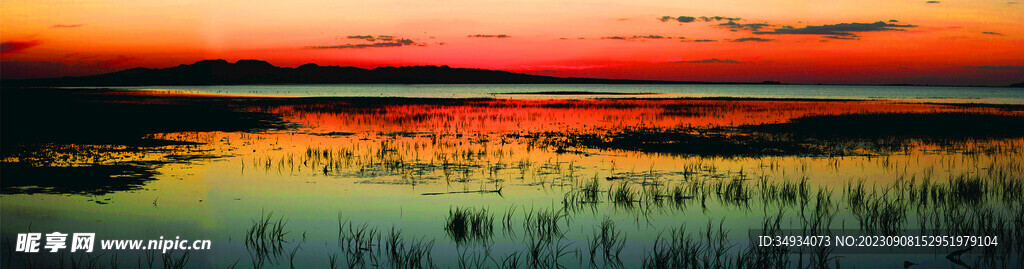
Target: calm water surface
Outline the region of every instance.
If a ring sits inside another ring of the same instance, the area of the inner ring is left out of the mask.
[[[395,267],[385,243],[394,237],[405,250],[425,249],[435,267],[499,267],[517,259],[520,267],[637,267],[656,260],[659,253],[680,253],[681,249],[664,249],[670,240],[692,239],[707,250],[722,246],[731,264],[751,248],[747,234],[777,219],[782,229],[805,229],[814,221],[830,229],[960,229],[981,232],[978,223],[1011,224],[1021,220],[1023,203],[1019,193],[1024,173],[1021,138],[951,141],[944,143],[911,142],[904,150],[837,156],[805,156],[725,157],[644,153],[626,150],[555,149],[528,135],[546,132],[590,132],[628,127],[725,126],[784,122],[799,116],[861,112],[929,112],[966,111],[958,107],[892,103],[887,101],[843,102],[686,101],[678,104],[650,104],[568,103],[546,100],[520,100],[499,108],[479,104],[457,105],[387,104],[355,109],[342,104],[259,108],[280,115],[298,127],[289,130],[261,132],[195,132],[155,134],[157,138],[201,143],[104,157],[102,163],[193,158],[152,167],[157,174],[141,188],[96,195],[34,191],[0,194],[4,240],[25,232],[95,232],[98,239],[152,239],[162,236],[213,240],[213,249],[190,251],[187,267],[329,268],[332,261],[339,267]],[[1024,103],[1020,90],[987,88],[716,85],[631,86],[627,85],[289,85],[275,86],[144,87],[150,89],[272,96],[357,96],[563,98],[567,96],[507,96],[494,93],[546,91],[588,91],[664,93],[668,96],[703,97],[713,96],[878,99]],[[927,254],[903,255],[856,254],[792,255],[790,267],[819,258],[848,267],[898,267],[911,260],[923,268],[957,266],[945,255],[957,249],[943,248]],[[455,235],[445,229],[455,209],[485,210],[493,228],[476,236]],[[274,221],[282,218],[284,235],[269,252],[246,244],[250,229],[269,213]],[[591,254],[602,227],[614,226],[622,251],[616,255]],[[1012,255],[999,254],[993,259],[974,254],[962,258],[969,264],[1019,265],[1021,249],[1010,248]],[[6,265],[16,268],[59,260],[51,254],[18,255]],[[362,225],[377,233],[366,246],[351,247],[352,233]],[[117,252],[123,268],[145,261],[146,250]],[[107,152],[104,145],[77,145],[79,154]],[[726,232],[720,240],[703,240],[708,228]],[[996,229],[1021,239],[1019,229],[1003,226]],[[98,252],[102,259],[106,265],[113,252]],[[665,107],[700,108],[683,113]],[[550,239],[533,232],[546,227]],[[703,260],[714,260],[708,252],[699,252]],[[672,233],[681,228],[687,232],[686,238]],[[981,107],[977,112],[998,113]],[[537,224],[547,216],[554,221]],[[69,160],[67,166],[83,165]]]
[[[321,96],[352,97],[454,97],[459,98],[482,97],[507,98],[566,98],[597,97],[597,95],[510,95],[505,93],[553,92],[562,91],[619,93],[656,93],[660,95],[643,95],[648,98],[655,97],[671,98],[678,97],[741,97],[764,98],[812,98],[835,99],[890,99],[914,101],[961,102],[992,103],[1024,103],[1024,90],[1016,88],[978,87],[917,87],[895,86],[842,86],[820,85],[620,85],[413,85],[400,85],[378,84],[356,85],[345,84],[343,85],[235,85],[213,86],[166,86],[114,87],[124,89],[145,89],[185,91],[199,93],[238,94],[264,96],[291,96],[298,97]]]

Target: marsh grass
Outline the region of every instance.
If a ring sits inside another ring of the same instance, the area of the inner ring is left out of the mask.
[[[687,233],[685,226],[674,228],[665,233],[660,233],[655,240],[653,246],[647,253],[642,264],[642,268],[725,268],[737,263],[737,259],[728,253],[733,246],[728,240],[728,234],[720,224],[716,230],[709,222],[701,237],[696,237],[692,234]]]
[[[690,195],[684,191],[684,187],[680,184],[673,187],[671,191],[671,198],[674,203],[682,205],[684,201],[684,200],[693,199],[694,196]]]
[[[579,187],[579,191],[584,199],[588,201],[597,201],[600,190],[600,185],[597,174],[590,180],[585,182]]]
[[[493,244],[488,244],[481,247],[474,248],[466,247],[457,247],[458,257],[458,268],[499,268],[506,269],[527,268],[526,264],[523,259],[524,257],[523,252],[515,250],[503,255],[493,253]]]
[[[392,227],[386,234],[367,224],[357,225],[344,219],[339,212],[338,221],[338,247],[347,268],[383,267],[388,268],[435,268],[432,254],[435,241],[422,238],[404,237],[402,230]],[[336,267],[339,261],[337,254],[331,254],[327,257],[331,267]]]
[[[515,214],[517,206],[513,205],[506,209],[503,214],[501,223],[503,235],[511,239],[515,239],[516,235],[514,227],[512,223],[515,218]]]
[[[642,195],[639,190],[633,188],[628,181],[622,181],[616,186],[609,186],[608,195],[608,200],[612,202],[616,206],[620,208],[629,209],[636,207],[639,202],[641,202],[640,198]]]
[[[523,266],[522,259],[522,254],[517,251],[513,251],[513,252],[505,256],[498,265],[499,268],[507,268],[509,269],[520,268]]]
[[[337,255],[338,254],[332,253],[328,255],[328,262],[329,268],[334,269],[338,268]]]
[[[661,206],[667,210],[702,200],[722,207],[739,205],[735,200],[747,201],[752,206],[763,206],[764,222],[761,227],[765,235],[779,234],[784,224],[806,234],[829,235],[837,228],[837,219],[852,218],[868,234],[899,235],[914,224],[924,232],[998,235],[1005,242],[1023,241],[1024,208],[1019,195],[1012,192],[1020,179],[1012,176],[1017,166],[1005,163],[985,170],[991,172],[955,174],[938,181],[931,176],[898,178],[891,184],[870,185],[858,180],[849,181],[838,191],[810,184],[808,177],[774,180],[751,173],[741,177],[735,172],[731,178],[714,178],[699,174],[684,181],[650,180],[646,186],[626,179],[607,183],[596,178],[575,182],[567,192],[581,201],[610,199],[608,208],[617,207],[616,198],[636,209]],[[572,238],[574,210],[561,206],[518,210],[515,205],[505,209],[500,218],[501,228],[513,243],[492,242],[495,217],[487,208],[451,207],[443,229],[455,243],[458,254],[458,265],[463,268],[551,268],[580,267],[631,267],[625,244],[634,244],[624,231],[607,217],[581,238]],[[710,223],[696,233],[690,233],[685,225],[659,233],[655,240],[645,246],[639,266],[653,268],[828,268],[850,264],[830,248],[806,248],[795,252],[789,249],[752,247],[730,236],[721,223]],[[332,268],[428,268],[436,266],[433,258],[436,249],[432,240],[406,235],[398,228],[382,229],[345,220],[338,215],[338,248],[319,260]],[[301,267],[306,264],[296,253],[307,247],[288,243],[287,220],[270,212],[263,212],[253,221],[246,238],[247,250],[254,254],[253,267]],[[1020,245],[1006,243],[996,247],[971,250],[972,255],[961,255],[960,249],[941,249],[957,261],[971,267],[1020,267]],[[188,263],[188,253],[176,253],[147,262],[139,258],[139,268]],[[94,258],[71,257],[83,269]],[[34,268],[49,267],[44,261],[26,261]],[[601,194],[602,183],[608,184],[607,195]],[[489,239],[478,240],[480,233]],[[276,262],[286,256],[287,262]]]
[[[275,219],[273,212],[261,212],[259,219],[253,219],[251,224],[246,233],[245,242],[246,249],[250,254],[251,261],[254,268],[261,268],[267,263],[276,264],[278,260],[284,253],[284,244],[287,243],[285,236],[289,233],[286,229],[287,222],[283,216]]]
[[[787,248],[779,246],[760,247],[754,246],[748,246],[745,251],[740,252],[735,265],[736,268],[791,268],[791,253]],[[778,236],[782,235],[782,223],[785,213],[781,208],[776,212],[771,212],[765,211],[766,218],[762,223],[761,231],[764,236]]]
[[[523,227],[524,233],[527,237],[535,239],[541,242],[552,242],[558,239],[564,238],[570,221],[570,216],[565,209],[543,208],[536,210],[532,208],[524,213]]]
[[[176,258],[174,256],[174,251],[169,251],[163,255],[162,254],[163,260],[163,264],[164,268],[173,269],[180,269],[185,268],[189,261],[190,253],[189,251],[184,251],[181,255]]]
[[[570,249],[572,243],[568,243],[561,239],[549,242],[545,242],[542,238],[534,238],[527,242],[526,259],[528,268],[567,268],[563,263],[570,255],[579,253],[579,249]]]
[[[775,204],[781,206],[792,206],[806,202],[809,198],[809,188],[808,184],[809,178],[803,177],[797,182],[786,180],[777,184],[773,182],[766,177],[761,177],[758,181],[758,186],[760,190],[760,197],[762,201],[767,204]]]
[[[470,247],[457,247],[458,261],[458,268],[485,268],[493,263],[497,263],[495,259],[491,256],[492,246],[490,243],[480,248],[481,252],[470,252]]]
[[[585,208],[589,208],[592,212],[597,213],[597,206],[600,202],[600,183],[596,174],[592,179],[575,183],[574,188],[564,194],[562,201],[563,206],[567,211],[578,212]]]
[[[471,242],[475,242],[484,243],[490,240],[493,235],[494,217],[486,208],[456,207],[450,209],[445,222],[444,230],[451,239],[458,244],[463,244]]]
[[[434,242],[421,239],[407,239],[402,235],[402,231],[392,227],[385,242],[386,255],[390,264],[390,268],[433,268],[434,265],[431,254]]]
[[[715,189],[714,192],[722,203],[722,204],[743,207],[749,206],[749,201],[751,194],[751,190],[745,186],[744,181],[739,179],[733,179],[728,181],[728,183],[718,182],[714,185]]]
[[[914,224],[922,230],[944,234],[953,231],[963,234],[992,234],[1011,240],[1023,240],[1024,206],[1018,193],[1020,179],[1014,176],[1021,168],[1015,164],[1005,163],[984,169],[980,172],[949,175],[945,180],[938,180],[930,174],[905,176],[897,172],[894,183],[870,185],[862,180],[851,180],[836,190],[811,184],[812,180],[806,174],[810,168],[801,168],[803,174],[795,179],[774,179],[755,172],[731,173],[702,166],[683,180],[647,179],[642,183],[626,178],[606,182],[597,179],[572,180],[571,188],[564,191],[562,207],[518,210],[515,205],[505,209],[500,219],[502,232],[523,249],[497,249],[490,239],[479,240],[481,234],[492,237],[495,217],[486,208],[452,207],[445,221],[444,230],[456,245],[459,265],[464,268],[552,268],[573,267],[572,263],[578,258],[581,266],[601,267],[629,267],[620,256],[628,240],[623,231],[607,218],[582,240],[566,237],[572,231],[573,205],[584,205],[596,209],[600,201],[607,199],[610,207],[631,209],[642,214],[652,214],[651,208],[683,208],[693,203],[750,209],[762,205],[765,218],[762,227],[766,235],[779,234],[783,225],[789,225],[806,234],[829,235],[838,228],[837,219],[852,220],[866,233],[880,235],[900,235]],[[757,248],[733,240],[721,224],[709,224],[696,234],[688,233],[684,226],[661,233],[645,252],[640,265],[646,268],[788,268],[797,267],[830,268],[849,263],[829,247],[806,248],[796,252],[783,248]],[[396,267],[411,268],[432,266],[431,253],[433,242],[409,239],[394,228],[390,231],[344,222],[339,218],[339,254],[331,254],[327,260],[338,267]],[[976,251],[980,256],[963,255],[955,257],[970,266],[991,267],[1020,266],[1020,246],[1007,245]],[[902,169],[900,164],[889,163],[894,171]]]
[[[591,265],[597,266],[596,258],[600,254],[604,263],[605,267],[622,267],[622,261],[620,255],[625,245],[626,239],[622,232],[616,229],[614,222],[610,218],[605,217],[600,226],[596,228],[588,243]]]
[[[375,244],[380,235],[376,229],[370,228],[368,224],[354,225],[351,221],[343,220],[341,214],[339,214],[338,221],[338,244],[339,248],[342,253],[348,268],[363,267],[367,266],[367,260],[373,259],[371,264],[375,264],[377,255],[373,255]]]
[[[161,254],[159,251],[153,250],[140,251],[136,264],[122,264],[122,257],[120,253],[87,253],[83,252],[71,253],[66,252],[58,253],[37,253],[30,255],[24,255],[24,260],[22,263],[12,267],[5,266],[5,268],[39,268],[84,269],[125,268],[145,268],[149,269],[162,268],[177,269],[190,267],[190,251],[169,251]],[[161,256],[158,261],[157,255]]]

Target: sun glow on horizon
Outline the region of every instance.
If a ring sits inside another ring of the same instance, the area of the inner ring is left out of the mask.
[[[412,1],[351,2],[331,1],[304,1],[300,3],[272,1],[176,1],[142,2],[118,0],[82,1],[36,1],[10,0],[1,2],[0,30],[4,79],[93,74],[135,67],[168,67],[204,59],[262,59],[279,66],[296,66],[306,63],[366,67],[416,65],[448,65],[454,67],[496,69],[544,75],[667,80],[738,81],[776,80],[793,83],[891,83],[1001,85],[1018,82],[1024,74],[1024,5],[1011,2],[942,1],[934,5],[920,1],[848,1],[831,3],[740,1],[643,1],[628,3],[577,1],[562,2],[530,1],[487,2],[453,1],[430,3]]]

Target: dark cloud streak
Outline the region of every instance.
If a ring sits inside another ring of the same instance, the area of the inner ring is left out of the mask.
[[[672,20],[679,21],[677,22],[683,23],[687,23],[696,21],[697,17],[687,16],[680,16],[676,17],[668,16],[663,16],[657,19],[662,22],[666,22]]]
[[[743,18],[735,17],[731,17],[715,16],[709,17],[704,16],[700,17],[704,22],[719,21],[726,20],[730,22],[740,20]]]
[[[393,47],[399,47],[411,45],[416,45],[416,43],[410,39],[398,39],[392,42],[382,42],[363,44],[348,44],[329,46],[314,46],[308,47],[315,49],[357,49],[370,48]]]
[[[656,19],[662,22],[667,22],[673,20],[677,21],[681,23],[688,23],[693,22],[699,20],[705,22],[722,21],[724,20],[730,22],[740,20],[742,19],[738,17],[711,16],[703,16],[699,17],[687,16],[679,16],[675,17],[671,16],[663,16]]]
[[[745,24],[737,23],[733,21],[729,21],[729,22],[718,24],[718,26],[731,29],[740,30],[759,31],[761,28],[773,26],[765,23],[753,23]]]
[[[767,39],[755,37],[746,37],[744,38],[734,39],[730,41],[733,42],[765,42],[774,41],[774,39]]]
[[[0,54],[14,53],[28,49],[39,45],[41,42],[37,40],[32,40],[30,41],[11,41],[0,43]]]
[[[823,36],[823,38],[835,39],[840,40],[858,40],[859,38],[851,36]]]
[[[508,38],[511,36],[504,34],[495,35],[483,34],[478,34],[474,35],[470,35],[466,37],[477,38]]]
[[[376,40],[372,35],[351,35],[346,37],[349,39],[361,39],[365,40],[369,42],[372,42]]]
[[[800,28],[796,28],[791,26],[785,26],[769,31],[754,31],[753,34],[771,34],[794,35],[821,35],[858,37],[854,32],[896,31],[905,31],[902,28],[918,27],[915,25],[907,24],[903,25],[879,21],[872,23],[845,23],[825,25],[811,25]]]

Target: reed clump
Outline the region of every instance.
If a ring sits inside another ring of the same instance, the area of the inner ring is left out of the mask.
[[[449,210],[449,214],[445,221],[446,223],[444,229],[448,236],[457,243],[461,244],[473,241],[478,242],[486,242],[493,236],[494,216],[485,208],[477,208],[467,207],[465,208],[457,207]]]

